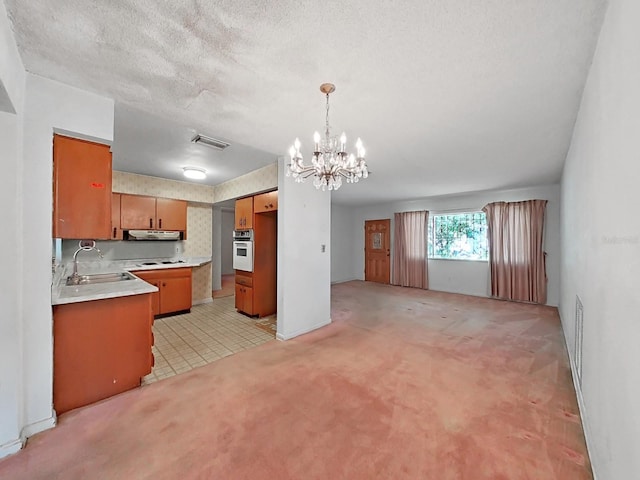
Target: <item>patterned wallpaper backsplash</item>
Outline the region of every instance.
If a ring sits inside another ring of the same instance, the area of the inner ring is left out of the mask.
[[[214,195],[214,201],[217,203],[223,201],[277,188],[278,184],[278,165],[276,161],[274,163],[244,175],[215,186]]]

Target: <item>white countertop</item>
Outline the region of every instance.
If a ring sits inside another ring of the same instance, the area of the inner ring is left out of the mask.
[[[57,305],[151,293],[156,292],[158,289],[137,277],[131,280],[83,285],[65,286],[66,278],[71,274],[73,266],[69,263],[58,267],[54,274],[52,285],[52,305]],[[190,257],[192,258],[123,260],[109,261],[78,262],[78,271],[79,275],[87,275],[107,273],[116,273],[124,271],[132,271],[153,270],[173,268],[197,267],[211,262],[211,257]]]

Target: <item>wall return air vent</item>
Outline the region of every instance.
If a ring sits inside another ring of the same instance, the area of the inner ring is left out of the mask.
[[[199,134],[196,134],[191,141],[197,144],[203,144],[208,146],[219,150],[223,150],[231,145],[230,144],[221,140]]]

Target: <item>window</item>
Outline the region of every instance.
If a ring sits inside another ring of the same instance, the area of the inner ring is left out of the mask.
[[[430,214],[428,237],[428,252],[429,258],[440,259],[488,260],[486,215],[482,212],[470,212],[472,213],[449,214]]]

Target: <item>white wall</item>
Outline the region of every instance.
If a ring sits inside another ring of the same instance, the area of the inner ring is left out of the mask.
[[[352,253],[352,247],[354,243],[353,212],[353,208],[336,204],[332,204],[331,209],[331,283],[338,283],[356,279],[354,272],[354,261]]]
[[[364,220],[391,219],[391,227],[393,233],[393,221],[395,212],[419,210],[427,210],[431,213],[459,211],[478,211],[488,203],[498,201],[519,201],[533,199],[548,199],[545,217],[544,249],[547,253],[548,305],[558,305],[559,299],[560,238],[560,185],[549,185],[527,188],[428,198],[411,201],[354,208],[351,214],[352,242],[349,247],[341,243],[332,243],[335,258],[351,255],[353,259],[352,278],[364,279]],[[428,260],[429,289],[480,296],[489,296],[489,269],[488,262],[449,260]],[[344,217],[341,221],[345,226],[349,221]],[[349,249],[348,255],[344,250],[339,254],[334,251]],[[393,249],[393,234],[390,242]]]
[[[280,158],[278,165],[278,272],[277,338],[282,340],[292,338],[330,323],[330,288],[331,268],[330,237],[331,219],[331,193],[316,190],[310,182],[298,184],[291,178],[284,176],[284,158]],[[325,252],[321,251],[321,245],[325,245]]]
[[[640,395],[640,294],[640,235],[638,183],[640,179],[640,4],[637,0],[611,0],[585,89],[562,179],[562,291],[560,311],[570,353],[574,351],[575,303],[578,295],[583,303],[583,354],[582,387],[578,390],[593,468],[599,480],[611,480],[640,478],[640,414],[637,406]]]
[[[0,178],[0,222],[3,226],[4,232],[0,237],[0,250],[3,254],[0,284],[0,458],[19,450],[22,444],[21,431],[23,424],[22,402],[23,398],[22,377],[23,373],[22,364],[23,351],[22,338],[22,293],[20,288],[22,275],[21,220],[21,197],[22,187],[20,180],[22,173],[22,128],[24,108],[25,72],[19,56],[5,10],[4,2],[0,2],[0,83],[2,83],[5,96],[5,111],[0,111],[0,167],[2,171]]]
[[[112,100],[27,73],[25,103],[23,156],[22,161],[24,175],[22,181],[23,198],[21,239],[24,251],[22,289],[25,300],[23,305],[24,371],[23,379],[24,391],[24,432],[27,436],[53,425],[54,419],[52,408],[52,318],[50,301],[51,295],[51,243],[52,179],[52,137],[54,130],[74,132],[81,136],[109,143],[113,140],[113,126],[114,104]]]

